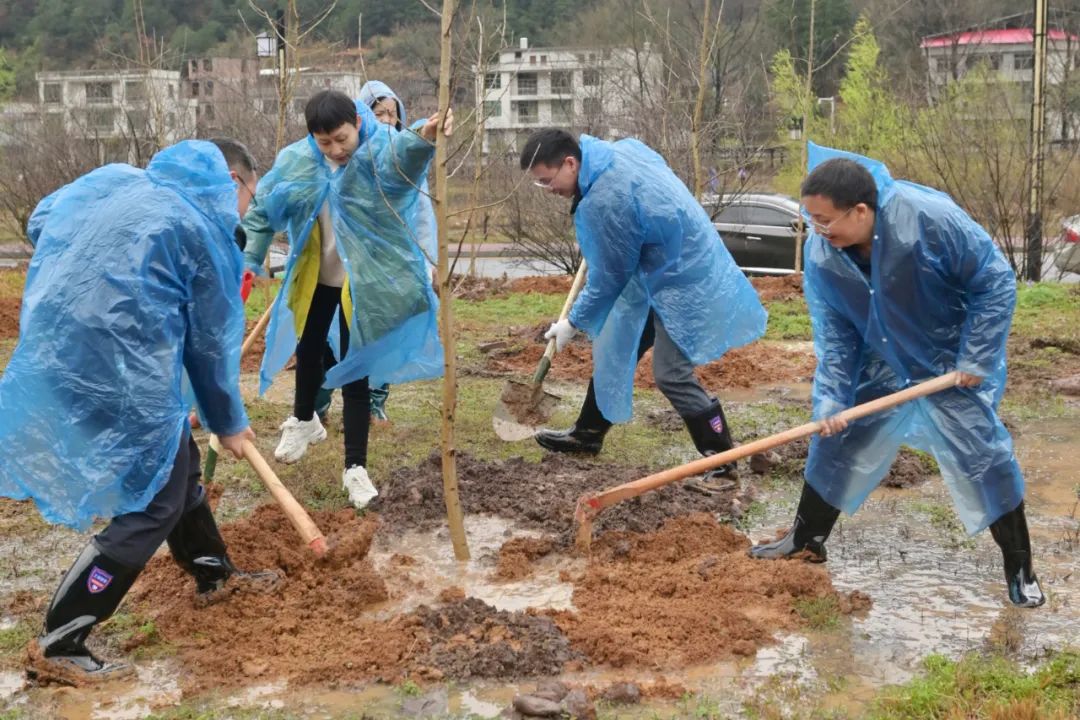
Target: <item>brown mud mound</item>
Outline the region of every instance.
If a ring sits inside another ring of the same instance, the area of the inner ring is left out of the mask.
[[[321,560],[302,550],[294,531],[276,505],[258,507],[252,517],[222,528],[235,564],[245,569],[276,569],[286,580],[273,594],[236,592],[207,607],[196,606],[193,581],[166,556],[153,559],[132,594],[134,611],[154,623],[159,641],[174,648],[191,675],[182,679],[186,691],[249,683],[254,679],[285,679],[294,684],[347,684],[374,680],[397,681],[406,677],[428,678],[513,677],[555,673],[574,656],[566,639],[550,619],[498,611],[474,599],[447,593],[445,605],[434,608],[422,606],[412,612],[377,621],[369,610],[388,599],[387,588],[366,555],[379,522],[372,517],[358,518],[353,510],[314,512],[314,518],[329,539],[330,553]]]
[[[17,338],[19,333],[19,318],[21,306],[21,298],[6,298],[0,297],[0,339]]]
[[[417,674],[435,679],[500,678],[558,675],[567,662],[581,657],[571,649],[569,641],[549,618],[534,616],[519,612],[498,611],[475,598],[467,598],[436,608],[422,606],[413,613],[431,642],[428,651],[416,659]]]
[[[531,574],[531,563],[554,552],[557,546],[557,541],[553,538],[548,537],[538,538],[524,537],[514,538],[503,544],[499,551],[497,566],[494,575],[495,579],[501,581],[510,581],[519,580]]]
[[[932,458],[918,454],[910,448],[902,447],[889,472],[881,483],[886,486],[896,488],[906,488],[918,486],[926,482],[938,472],[936,465]]]
[[[751,283],[757,291],[762,302],[786,301],[801,298],[803,294],[802,282],[804,277],[801,273],[784,276],[770,277],[759,277],[751,278]]]
[[[576,583],[572,601],[578,612],[552,612],[558,624],[590,662],[618,667],[637,666],[659,669],[713,662],[734,656],[752,656],[760,647],[772,643],[775,632],[797,628],[803,623],[796,609],[799,601],[832,597],[843,614],[865,606],[869,599],[860,593],[845,597],[834,589],[823,566],[794,561],[757,561],[747,557],[748,538],[704,513],[670,520],[657,532],[648,534],[608,533],[595,541],[592,559]]]
[[[573,282],[573,275],[552,275],[550,276],[535,276],[518,278],[512,281],[509,286],[510,291],[514,293],[533,293],[567,295]]]
[[[812,350],[808,347],[804,350],[774,343],[758,342],[728,351],[721,359],[696,368],[695,372],[705,388],[714,391],[732,388],[745,388],[761,385],[800,382],[812,380],[816,362]],[[586,382],[592,375],[591,348],[586,342],[575,342],[567,346],[553,361],[549,376],[560,380]],[[534,372],[546,347],[541,344],[530,344],[523,348],[494,352],[488,356],[487,369],[493,372],[522,375]],[[650,350],[638,365],[635,376],[635,386],[645,388],[655,388],[652,366],[652,355]]]
[[[463,275],[454,275],[451,280],[454,298],[468,300],[481,300],[508,296],[510,290],[510,282],[505,276],[494,278]]]
[[[572,542],[574,527],[573,515],[577,499],[585,493],[596,492],[649,475],[646,469],[591,464],[565,455],[549,454],[539,463],[530,463],[519,457],[503,461],[483,461],[461,452],[457,457],[458,484],[465,513],[494,515],[517,521],[524,527],[541,530],[556,535],[564,546]],[[399,469],[388,474],[386,483],[370,506],[394,532],[412,528],[433,528],[445,522],[440,455],[434,451],[425,461],[413,467]],[[670,518],[694,512],[730,513],[732,501],[737,498],[737,489],[711,496],[690,490],[678,482],[661,489],[612,506],[599,515],[594,526],[598,530],[654,531]]]

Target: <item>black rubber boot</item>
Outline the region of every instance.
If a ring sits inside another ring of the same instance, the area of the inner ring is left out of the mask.
[[[534,436],[537,443],[542,447],[553,452],[576,453],[595,455],[601,451],[605,437],[610,425],[601,429],[595,429],[584,427],[579,427],[579,423],[575,423],[571,428],[561,431],[543,429],[537,432]]]
[[[734,447],[730,431],[720,402],[714,397],[713,403],[706,411],[684,419],[687,429],[698,451],[704,456],[708,456],[729,450]],[[737,464],[733,462],[722,465],[712,470],[696,483],[689,483],[687,487],[708,492],[715,492],[730,489],[735,485],[734,480],[737,476]]]
[[[802,495],[792,527],[785,536],[771,543],[756,545],[749,550],[750,556],[757,559],[778,559],[790,557],[804,551],[808,553],[807,560],[814,562],[825,562],[827,558],[825,543],[840,513],[839,509],[830,505],[808,484],[804,481]]]
[[[111,616],[140,573],[142,569],[125,566],[100,552],[92,540],[85,548],[65,576],[53,597],[47,612],[42,634],[29,645],[27,676],[42,682],[56,682],[78,686],[127,677],[134,673],[134,668],[126,663],[113,663],[97,658],[84,645],[93,627]]]
[[[196,579],[196,591],[201,601],[210,602],[223,589],[231,578],[246,588],[262,592],[272,592],[280,584],[280,576],[274,571],[265,571],[246,573],[239,570],[228,557],[226,547],[205,496],[203,501],[190,511],[183,515],[166,540],[175,562]]]
[[[991,534],[1001,549],[1004,563],[1004,570],[1010,601],[1016,606],[1030,608],[1041,606],[1046,600],[1038,580],[1032,569],[1032,554],[1023,501],[1016,508],[1004,515],[990,525]]]

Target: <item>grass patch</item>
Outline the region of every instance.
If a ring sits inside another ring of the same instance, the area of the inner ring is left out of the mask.
[[[796,612],[806,621],[809,628],[820,631],[835,629],[840,623],[841,612],[836,598],[831,595],[819,598],[810,598],[797,600],[794,605]]]
[[[26,275],[25,270],[0,270],[0,297],[5,298],[22,298]]]
[[[20,658],[26,646],[36,634],[36,623],[26,619],[21,619],[11,627],[0,630],[0,659]]]
[[[505,297],[480,300],[455,300],[454,305],[455,317],[460,323],[473,327],[492,327],[504,330],[511,325],[531,325],[546,321],[555,322],[566,298],[560,295],[529,293],[515,293]]]
[[[807,305],[801,297],[793,300],[772,302],[766,306],[769,314],[765,340],[808,340],[812,339],[811,325]]]
[[[1080,339],[1080,290],[1077,286],[1058,283],[1018,284],[1017,304],[1012,325],[1014,334],[1029,338],[1042,337]]]
[[[1030,675],[1013,662],[999,657],[970,654],[956,662],[935,654],[923,661],[926,675],[901,686],[884,690],[867,715],[868,720],[914,720],[928,718],[985,718],[989,720],[1061,720],[1077,717],[1080,712],[1080,652],[1065,651],[1052,658]]]
[[[963,547],[971,549],[975,547],[974,538],[968,537],[966,531],[952,507],[940,503],[923,501],[917,501],[912,504],[912,509],[926,516],[932,526],[939,530],[944,532],[949,542],[952,547]]]

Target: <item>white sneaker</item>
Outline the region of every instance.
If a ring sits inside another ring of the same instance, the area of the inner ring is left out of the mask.
[[[282,431],[281,439],[274,453],[275,458],[280,462],[288,464],[295,463],[304,455],[309,445],[314,444],[326,439],[327,434],[317,415],[313,415],[311,421],[300,421],[294,416],[287,419],[280,427]]]
[[[379,494],[371,481],[365,468],[361,466],[355,466],[343,471],[343,487],[348,493],[350,501],[357,510],[362,509]]]

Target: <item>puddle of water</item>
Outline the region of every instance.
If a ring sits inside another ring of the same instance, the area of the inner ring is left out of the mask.
[[[387,534],[378,534],[370,554],[383,576],[391,583],[398,573],[388,571],[393,555],[408,555],[416,563],[403,568],[411,580],[422,580],[422,587],[414,581],[407,587],[391,588],[391,601],[378,610],[383,613],[406,612],[423,603],[435,603],[441,590],[453,587],[462,588],[468,597],[475,597],[500,610],[517,611],[529,608],[558,609],[571,609],[572,584],[559,580],[561,571],[583,568],[585,561],[561,556],[543,558],[533,563],[531,576],[515,582],[493,582],[492,577],[497,562],[499,548],[512,537],[542,537],[539,533],[516,529],[511,521],[491,516],[470,516],[465,523],[472,560],[463,563],[455,560],[450,541],[445,529],[423,532],[410,532],[392,537]]]
[[[12,672],[4,671],[0,673],[0,700],[6,701],[20,691],[23,685],[24,679],[22,672]]]
[[[1080,428],[1075,420],[1056,420],[1031,423],[1024,426],[1022,436],[1016,440],[1018,456],[1027,484],[1026,505],[1045,515],[1076,519],[1080,516],[1080,478],[1076,473],[1076,458],[1080,450]]]

